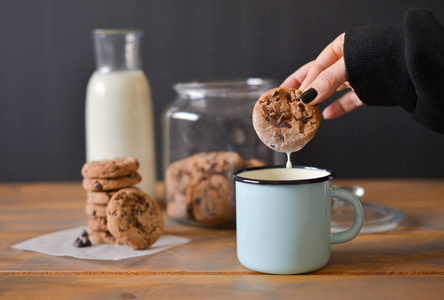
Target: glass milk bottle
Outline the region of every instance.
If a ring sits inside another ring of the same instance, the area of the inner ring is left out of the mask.
[[[120,157],[137,157],[140,163],[139,172],[143,180],[137,186],[150,195],[155,198],[156,169],[153,113],[150,85],[141,67],[141,57],[140,48],[143,32],[135,30],[98,29],[93,32],[93,38],[97,67],[88,83],[86,99],[86,153],[87,161],[105,160]]]

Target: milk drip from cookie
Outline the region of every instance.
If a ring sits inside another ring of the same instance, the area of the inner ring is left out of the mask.
[[[321,122],[321,113],[317,106],[309,105],[304,104],[299,98],[302,92],[296,89],[282,87],[273,89],[262,95],[255,105],[252,118],[253,122],[253,126],[260,140],[267,146],[277,152],[285,152],[287,155],[287,168],[292,168],[290,154],[303,148],[314,136]]]
[[[96,56],[97,68],[88,82],[86,101],[86,151],[87,161],[109,160],[121,157],[136,157],[140,162],[140,173],[143,180],[137,186],[150,195],[155,196],[156,168],[154,130],[154,121],[150,85],[141,67],[141,56],[140,47],[143,32],[135,30],[111,29],[98,29],[93,32],[93,38]]]

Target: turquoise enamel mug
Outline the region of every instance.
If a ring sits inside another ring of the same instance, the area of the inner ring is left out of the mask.
[[[236,200],[236,218],[237,256],[242,265],[249,269],[264,273],[277,274],[296,274],[305,273],[317,270],[325,266],[330,258],[330,245],[347,242],[357,236],[361,229],[364,217],[363,209],[358,198],[349,192],[331,185],[332,173],[327,170],[310,167],[295,166],[289,169],[281,167],[258,167],[239,170],[234,173]],[[332,196],[344,200],[351,204],[355,212],[354,222],[347,230],[332,234],[330,229],[331,213],[331,200]]]

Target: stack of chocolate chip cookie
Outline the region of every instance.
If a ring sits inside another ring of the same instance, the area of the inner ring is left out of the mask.
[[[93,217],[88,221],[89,237],[93,242],[100,243],[125,244],[134,249],[146,249],[160,237],[163,229],[163,218],[159,204],[148,195],[137,188],[131,186],[141,181],[141,176],[137,171],[140,165],[136,158],[118,158],[113,160],[89,162],[82,167],[83,185],[87,192],[86,213]]]

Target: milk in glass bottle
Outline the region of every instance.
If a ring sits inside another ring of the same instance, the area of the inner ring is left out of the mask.
[[[142,176],[142,181],[137,186],[150,195],[155,198],[156,163],[155,153],[153,111],[150,87],[147,78],[141,68],[141,56],[140,49],[143,32],[136,30],[98,29],[93,31],[93,40],[97,65],[97,69],[93,74],[88,83],[86,99],[86,151],[87,161],[105,160],[120,157],[137,157],[140,163],[139,172]]]

